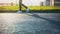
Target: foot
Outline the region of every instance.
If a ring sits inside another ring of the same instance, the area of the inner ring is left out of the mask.
[[[17,13],[22,13],[22,11],[18,10]]]
[[[29,12],[29,8],[28,9],[27,7],[26,12]]]

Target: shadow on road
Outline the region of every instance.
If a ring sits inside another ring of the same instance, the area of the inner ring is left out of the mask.
[[[42,17],[38,16],[40,15],[34,14],[30,13],[32,14],[28,14],[26,15],[32,16],[36,18],[43,19],[48,21],[52,24],[54,24],[59,27],[60,30],[60,21],[58,21],[46,18]]]

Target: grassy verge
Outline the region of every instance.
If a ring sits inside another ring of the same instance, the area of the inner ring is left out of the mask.
[[[18,6],[0,6],[0,10],[18,10],[19,9]]]
[[[50,10],[59,9],[60,11],[60,6],[28,6],[30,10]],[[0,6],[0,10],[19,10],[19,6]],[[24,6],[23,8],[22,6],[22,10],[25,10]]]

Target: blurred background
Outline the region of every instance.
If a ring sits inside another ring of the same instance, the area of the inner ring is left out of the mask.
[[[60,0],[22,0],[22,3],[26,6],[31,10],[60,10]],[[0,0],[0,10],[15,10],[13,11],[19,10],[19,0]],[[22,8],[21,6],[22,10],[26,10],[25,9],[22,5]]]

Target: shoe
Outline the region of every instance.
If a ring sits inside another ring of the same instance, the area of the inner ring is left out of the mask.
[[[22,11],[18,10],[17,13],[22,13]]]
[[[29,12],[29,8],[28,9],[27,7],[26,12]]]

